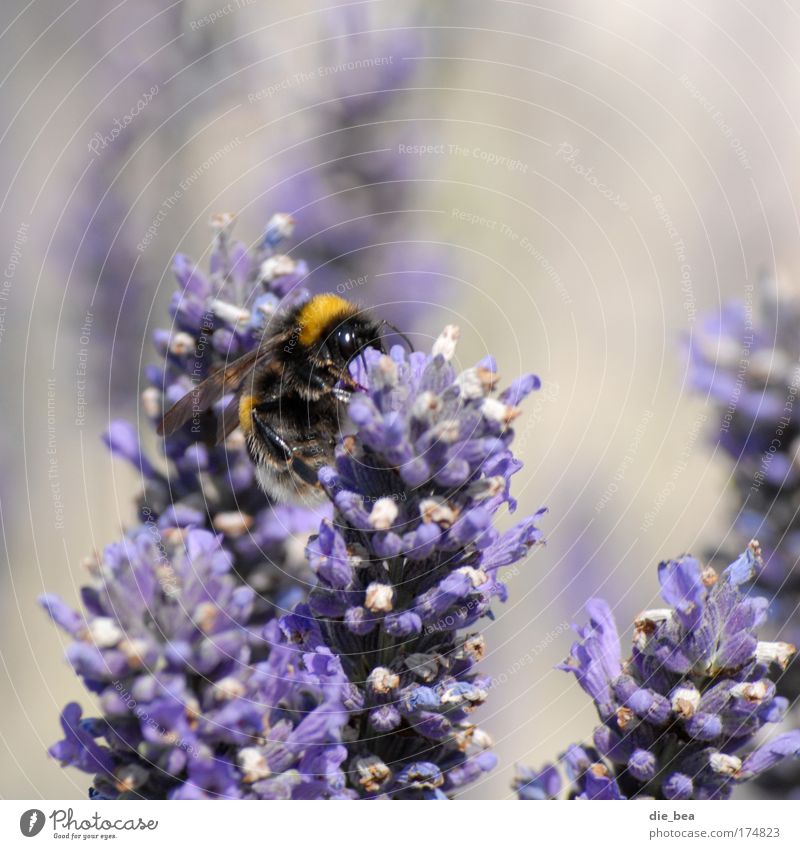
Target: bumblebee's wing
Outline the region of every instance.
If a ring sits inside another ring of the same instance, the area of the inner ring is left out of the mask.
[[[216,444],[218,445],[223,442],[228,435],[239,425],[239,397],[238,393],[223,410],[217,421]]]
[[[202,382],[191,390],[168,410],[163,419],[157,426],[158,435],[171,436],[196,414],[207,410],[226,394],[237,391],[248,374],[257,362],[270,354],[269,346],[262,346],[243,355],[227,367],[223,367],[212,373]],[[226,409],[223,419],[225,425],[229,426],[231,417]],[[234,424],[228,428],[227,433],[234,428]]]

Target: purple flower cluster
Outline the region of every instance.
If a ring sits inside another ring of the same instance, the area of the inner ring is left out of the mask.
[[[755,304],[749,301],[725,306],[718,317],[709,317],[703,322],[691,348],[691,380],[697,391],[705,393],[716,409],[717,425],[712,437],[734,463],[731,473],[731,525],[724,544],[718,551],[710,552],[713,562],[732,557],[734,551],[741,550],[750,538],[758,538],[764,548],[764,565],[755,578],[757,588],[770,599],[771,623],[786,639],[800,644],[800,510],[800,466],[797,461],[800,432],[800,346],[797,329],[800,325],[800,301],[791,298],[778,301],[772,282],[762,279]],[[800,791],[800,768],[794,766],[771,772],[759,781],[772,797]],[[800,665],[794,660],[778,682],[779,692],[795,705],[800,695]],[[800,717],[795,709],[790,716],[791,725],[800,728]]]
[[[752,779],[787,758],[800,755],[800,731],[791,731],[764,741],[759,734],[766,726],[782,721],[788,701],[777,694],[771,670],[784,670],[795,649],[787,643],[758,641],[757,632],[767,619],[767,600],[741,591],[761,564],[758,544],[752,541],[746,551],[720,575],[688,555],[659,565],[659,579],[666,608],[643,612],[635,622],[632,656],[623,662],[618,632],[608,603],[597,598],[588,602],[589,624],[576,630],[579,637],[562,669],[573,673],[584,690],[592,697],[602,723],[593,734],[593,747],[572,745],[560,758],[567,780],[567,796],[580,799],[727,799],[735,785]],[[553,798],[562,790],[558,772],[552,764],[539,771],[521,771],[515,784],[521,799]]]
[[[349,405],[355,433],[344,438],[337,451],[336,466],[320,476],[334,506],[333,520],[324,522],[307,550],[317,581],[306,603],[280,622],[286,636],[307,651],[329,650],[339,657],[350,684],[347,773],[349,786],[362,797],[442,798],[457,791],[495,765],[488,736],[471,721],[471,714],[488,697],[489,679],[475,669],[484,652],[484,637],[473,627],[489,613],[492,600],[507,594],[497,569],[524,558],[541,537],[536,524],[540,514],[528,517],[501,535],[493,526],[494,516],[502,506],[516,507],[509,493],[510,476],[522,465],[511,455],[512,423],[519,411],[517,405],[539,382],[532,376],[523,377],[497,397],[492,394],[498,378],[490,359],[457,375],[450,362],[458,331],[448,327],[434,346],[431,357],[394,348],[389,356],[370,350],[355,376],[369,391],[356,395]]]
[[[94,798],[210,799],[347,798],[341,765],[346,756],[341,734],[348,717],[343,705],[347,683],[338,660],[326,651],[299,653],[285,644],[275,620],[256,632],[250,626],[255,592],[234,577],[231,559],[216,536],[204,530],[172,530],[157,544],[145,529],[107,548],[82,593],[84,614],[77,613],[51,595],[40,600],[55,622],[72,637],[66,657],[100,705],[102,718],[82,718],[80,706],[69,703],[61,716],[64,738],[49,749],[54,759],[94,775]]]
[[[234,560],[235,573],[258,591],[257,606],[264,617],[289,609],[304,596],[303,583],[310,577],[303,552],[309,533],[319,525],[321,512],[293,506],[273,506],[259,489],[241,432],[236,429],[222,445],[213,445],[222,405],[206,413],[200,413],[164,443],[166,472],[146,458],[134,427],[126,421],[114,421],[105,438],[113,453],[133,463],[144,485],[138,504],[139,521],[156,536],[168,528],[204,527],[221,535]],[[214,219],[215,239],[208,275],[185,256],[176,256],[174,267],[178,286],[170,305],[173,328],[155,331],[155,344],[162,363],[146,367],[143,409],[154,430],[166,410],[211,373],[258,345],[277,309],[309,296],[300,283],[306,272],[305,265],[277,252],[281,241],[291,233],[292,220],[281,213],[271,219],[258,246],[252,252],[231,237],[232,216],[221,215]]]
[[[339,766],[347,754],[339,739],[347,717],[342,702],[347,682],[338,660],[327,651],[298,653],[284,641],[274,617],[306,596],[305,583],[312,578],[303,552],[310,533],[326,513],[270,503],[258,487],[241,436],[234,432],[222,446],[214,446],[218,409],[201,414],[164,443],[165,465],[149,461],[131,424],[115,421],[105,438],[113,453],[133,463],[144,485],[138,500],[138,523],[119,544],[110,546],[96,568],[92,585],[83,589],[84,615],[77,614],[52,595],[41,600],[51,617],[73,637],[67,658],[99,702],[101,718],[83,719],[78,705],[68,705],[61,717],[65,738],[50,750],[54,758],[95,775],[95,793],[106,798],[329,798],[347,795]],[[209,275],[181,255],[174,260],[178,288],[171,302],[172,330],[155,331],[155,344],[164,361],[147,369],[143,407],[154,429],[167,408],[212,371],[258,344],[277,308],[308,296],[298,284],[305,267],[276,252],[281,241],[291,233],[292,219],[280,213],[271,219],[254,253],[230,238],[231,216],[217,216]]]
[[[476,624],[505,593],[496,571],[522,558],[540,539],[536,514],[502,535],[492,527],[495,512],[516,506],[509,493],[510,477],[521,465],[509,451],[518,404],[539,382],[527,375],[497,397],[495,365],[490,359],[457,375],[451,364],[458,330],[445,330],[430,356],[394,349],[389,357],[370,348],[352,367],[361,387],[349,406],[354,431],[341,439],[335,465],[320,476],[333,505],[318,513],[270,504],[258,488],[239,433],[234,432],[221,447],[213,444],[217,418],[226,402],[197,416],[164,443],[165,465],[149,461],[132,426],[117,421],[106,436],[112,451],[132,463],[143,479],[137,525],[95,565],[80,615],[53,596],[42,597],[43,607],[72,638],[66,657],[98,701],[99,717],[83,719],[79,705],[69,704],[61,717],[65,738],[50,749],[54,758],[95,775],[93,793],[102,798],[254,798],[447,797],[494,766],[489,739],[469,718],[486,697],[490,680],[475,670],[485,648]],[[154,336],[164,362],[147,370],[143,406],[154,427],[168,408],[215,369],[259,344],[275,311],[308,295],[299,285],[306,268],[276,251],[292,224],[286,215],[276,215],[254,253],[230,238],[231,218],[219,216],[209,275],[181,256],[174,263],[179,286],[171,303],[174,328]],[[300,584],[305,577],[316,586],[307,594]],[[303,552],[311,527],[319,531]]]

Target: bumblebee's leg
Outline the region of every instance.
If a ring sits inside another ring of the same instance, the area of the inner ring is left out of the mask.
[[[253,410],[253,421],[267,445],[272,447],[273,451],[277,458],[282,459],[291,466],[292,470],[305,482],[314,485],[318,484],[317,472],[301,459],[294,456],[294,451],[284,438],[259,415],[257,410]]]
[[[295,457],[291,462],[292,470],[306,483],[315,486],[319,486],[318,472],[306,463],[305,461]]]
[[[329,391],[340,401],[347,402],[350,398],[352,393],[349,389],[335,384],[332,388],[327,381],[317,372],[311,367],[298,364],[297,369],[298,374],[311,386],[323,393]]]
[[[324,393],[330,389],[329,384],[322,375],[319,370],[309,363],[298,361],[293,366],[293,371],[296,378],[300,381],[304,382],[308,388]]]
[[[286,441],[260,416],[256,410],[253,410],[252,415],[254,424],[270,449],[272,454],[278,459],[282,459],[287,462],[292,458],[292,450]]]

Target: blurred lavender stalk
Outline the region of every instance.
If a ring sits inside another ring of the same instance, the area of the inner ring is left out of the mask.
[[[157,142],[186,126],[175,115],[178,105],[176,87],[164,83],[189,60],[186,38],[182,38],[182,3],[163,4],[150,0],[128,1],[110,9],[105,4],[83,0],[67,23],[83,46],[86,65],[90,69],[89,83],[95,87],[96,105],[85,125],[89,168],[72,201],[72,211],[57,240],[72,284],[81,293],[69,292],[71,302],[80,304],[85,312],[78,320],[91,327],[93,345],[103,348],[96,362],[109,363],[104,373],[90,372],[100,389],[109,391],[114,407],[129,406],[136,393],[139,357],[143,342],[148,288],[143,282],[150,279],[147,259],[137,247],[140,235],[128,215],[140,187],[132,183],[139,148],[153,132]],[[162,126],[168,121],[182,125],[169,131]]]
[[[408,327],[425,315],[425,303],[443,304],[451,291],[446,262],[424,241],[415,241],[415,205],[419,204],[417,161],[401,152],[403,146],[419,143],[419,123],[404,115],[411,88],[426,65],[414,57],[423,50],[423,24],[429,11],[423,4],[413,3],[403,10],[404,27],[382,28],[367,8],[343,4],[322,13],[322,55],[328,71],[320,76],[319,69],[309,69],[314,83],[289,85],[310,122],[303,138],[279,159],[279,170],[269,179],[275,186],[268,196],[270,207],[286,209],[298,219],[299,249],[312,271],[309,284],[313,291],[330,291],[374,305],[401,327]]]
[[[414,28],[422,16],[421,5],[411,8],[409,28],[369,32],[367,11],[344,5],[320,12],[328,27],[322,48],[329,66],[348,68],[313,82],[314,98],[326,101],[310,109],[309,141],[276,160],[277,172],[268,176],[267,208],[294,212],[302,229],[298,252],[306,258],[311,274],[308,284],[312,291],[333,291],[372,304],[388,302],[381,313],[403,326],[431,299],[432,287],[441,290],[432,300],[442,303],[443,265],[421,243],[409,245],[415,193],[411,158],[397,154],[397,141],[409,141],[406,121],[395,131],[398,106],[418,63],[403,60],[417,48],[420,38]],[[142,236],[128,216],[140,187],[133,182],[137,149],[152,135],[149,145],[178,147],[189,135],[189,123],[198,117],[182,107],[191,100],[196,109],[210,108],[196,98],[210,88],[220,97],[219,81],[246,58],[246,39],[228,39],[223,25],[187,32],[188,5],[129,1],[111,11],[83,1],[72,26],[96,48],[91,78],[103,81],[87,131],[91,165],[74,202],[69,227],[59,235],[64,262],[86,293],[81,299],[108,356],[109,373],[92,375],[111,391],[114,407],[129,403],[136,382],[147,307],[142,282],[156,272],[141,246]],[[281,93],[294,101],[280,107],[289,116],[310,106],[300,88]],[[250,113],[272,115],[268,99],[245,104]],[[381,60],[383,64],[348,70],[362,58]],[[220,42],[225,42],[225,70],[215,66]],[[252,79],[258,90],[268,80]],[[129,122],[126,108],[137,113]],[[177,73],[191,64],[191,73]]]
[[[697,391],[705,393],[716,409],[718,425],[711,438],[734,463],[730,475],[731,521],[725,542],[710,554],[715,563],[725,559],[753,537],[758,539],[764,551],[764,565],[756,576],[756,586],[770,601],[772,628],[793,643],[800,644],[800,464],[797,460],[800,429],[800,301],[795,297],[780,297],[776,279],[763,275],[757,286],[747,285],[745,301],[724,306],[718,316],[707,316],[691,346],[691,379]],[[800,766],[789,764],[760,778],[758,784],[771,799],[800,795]],[[795,659],[776,683],[793,707],[784,725],[800,729],[800,663]]]

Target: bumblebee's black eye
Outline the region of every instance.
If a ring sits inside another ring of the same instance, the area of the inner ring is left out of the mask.
[[[352,326],[345,325],[336,330],[336,341],[338,349],[342,358],[348,362],[353,359],[363,346],[363,342]]]

